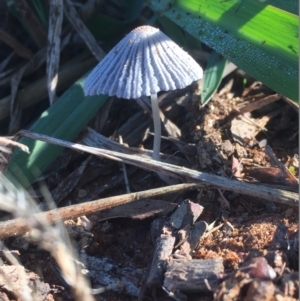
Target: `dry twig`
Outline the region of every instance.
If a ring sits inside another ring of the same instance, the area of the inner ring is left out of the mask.
[[[30,138],[39,140],[61,146],[93,154],[117,161],[122,162],[140,167],[144,169],[153,171],[159,173],[163,173],[172,177],[179,178],[191,178],[222,189],[233,191],[237,193],[248,195],[270,201],[277,202],[292,206],[299,206],[298,194],[296,193],[264,186],[260,185],[246,183],[236,180],[234,180],[219,176],[205,173],[183,167],[155,161],[150,158],[146,158],[135,155],[128,155],[112,151],[94,148],[70,142],[66,142],[59,139],[53,138],[45,135],[33,133],[25,130],[19,132],[20,135]]]
[[[297,178],[293,175],[291,173],[287,167],[279,160],[278,160],[273,152],[272,148],[268,145],[265,147],[265,151],[267,155],[268,155],[271,160],[273,164],[277,165],[284,174],[290,179],[292,183],[297,184],[299,184],[299,182]]]
[[[203,187],[203,184],[195,183],[189,183],[187,184],[182,184],[165,187],[127,194],[106,198],[84,203],[65,207],[36,214],[38,219],[46,219],[50,223],[60,220],[65,220],[75,218],[83,215],[87,215],[114,207],[143,199],[171,193],[195,189]],[[0,238],[4,238],[16,235],[20,235],[25,233],[30,230],[30,228],[27,221],[22,218],[18,218],[16,219],[0,223]]]

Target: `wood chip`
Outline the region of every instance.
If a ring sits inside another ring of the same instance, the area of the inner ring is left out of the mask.
[[[200,292],[207,292],[211,289],[215,289],[219,283],[219,275],[224,273],[224,268],[221,260],[215,259],[208,259],[206,260],[193,260],[189,261],[179,260],[174,260],[168,263],[167,269],[165,274],[164,287],[169,291],[174,292],[175,290],[179,290],[183,292],[191,293]]]

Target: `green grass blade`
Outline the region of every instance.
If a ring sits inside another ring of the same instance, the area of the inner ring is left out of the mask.
[[[140,14],[144,5],[145,0],[124,0],[125,12],[125,21],[126,23],[130,23],[136,21]]]
[[[102,42],[106,42],[111,43],[118,39],[122,38],[126,32],[127,32],[130,27],[130,24],[128,24],[103,14],[97,13],[87,21],[86,25],[91,32],[97,40],[101,40]]]
[[[159,23],[161,24],[163,28],[165,33],[175,42],[182,47],[185,47],[186,45],[186,39],[182,30],[178,25],[171,21],[167,18],[162,16],[158,18]]]
[[[279,8],[285,11],[289,12],[293,14],[298,15],[299,11],[299,2],[296,0],[283,0],[285,1],[279,0],[266,0],[265,3],[265,4],[274,6]]]
[[[295,101],[298,101],[298,31],[298,16],[274,6],[268,5],[261,1],[245,0],[217,1],[195,0],[178,0],[174,1],[166,0],[152,0],[150,5],[153,10],[173,21],[193,36],[214,49],[247,73],[276,91]]]
[[[211,54],[210,55],[206,68],[204,72],[202,88],[201,97],[201,103],[204,105],[208,103],[211,98],[218,88],[220,83],[222,79],[223,72],[226,66],[227,60],[222,56],[215,51],[213,50]]]
[[[44,112],[38,120],[31,126],[29,130],[38,133],[47,135],[69,141],[72,141],[93,117],[105,102],[108,97],[103,95],[84,98],[83,84],[84,78],[79,80],[60,97],[48,110]],[[19,150],[15,149],[10,161],[6,175],[12,180],[19,183],[23,186],[26,187],[49,166],[49,165],[61,152],[64,148],[22,137],[19,141],[28,146],[30,150],[31,154],[27,154]]]

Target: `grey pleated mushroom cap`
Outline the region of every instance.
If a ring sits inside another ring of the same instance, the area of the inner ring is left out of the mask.
[[[167,91],[184,88],[189,85],[194,81],[201,79],[203,75],[202,69],[199,65],[188,53],[184,51],[168,37],[158,29],[150,26],[141,26],[133,30],[120,41],[105,57],[88,76],[84,85],[85,95],[92,95],[107,94],[111,96],[128,99],[135,99],[144,96],[149,96],[160,91]]]

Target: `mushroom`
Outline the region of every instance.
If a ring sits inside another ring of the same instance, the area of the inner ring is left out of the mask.
[[[134,29],[119,42],[94,69],[89,75],[86,80],[84,86],[85,95],[89,96],[101,94],[106,94],[126,99],[136,99],[142,96],[151,96],[152,114],[154,125],[153,159],[159,160],[159,156],[161,136],[161,123],[157,95],[158,91],[167,91],[184,88],[193,82],[202,78],[203,74],[202,68],[198,64],[189,54],[184,51],[167,36],[158,29],[150,26],[141,26]]]

